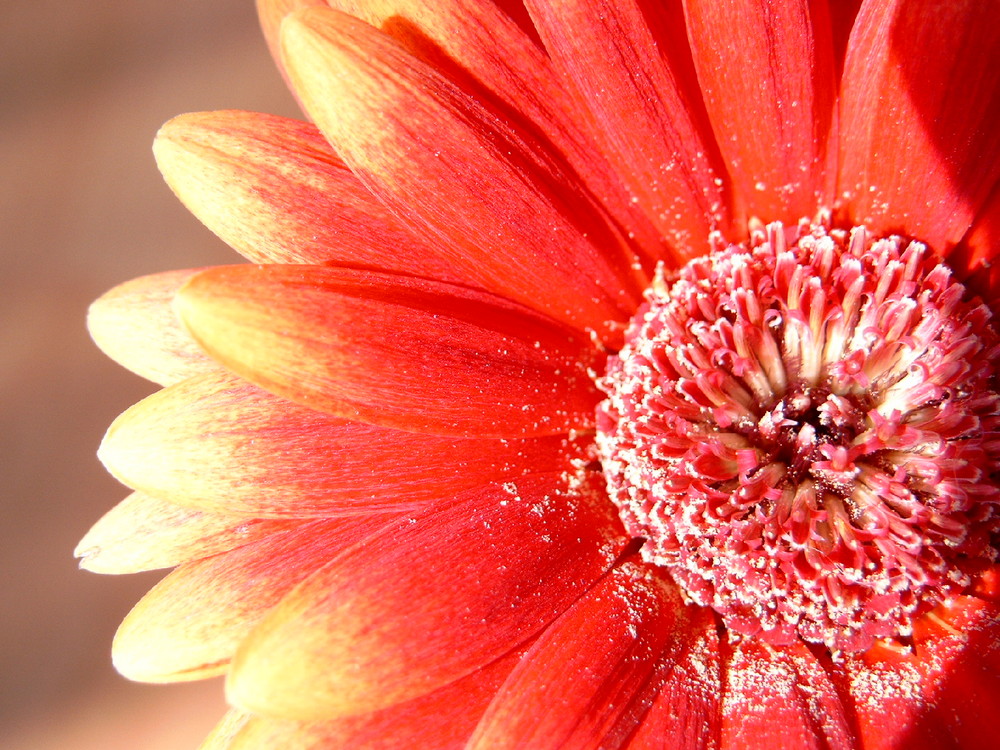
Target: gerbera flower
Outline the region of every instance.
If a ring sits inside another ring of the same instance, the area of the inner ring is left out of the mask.
[[[231,711],[204,747],[816,748],[989,747],[1000,698],[997,562],[1000,450],[994,258],[1000,171],[1000,11],[994,2],[810,1],[468,0],[261,0],[264,32],[313,125],[241,111],[182,116],[162,128],[155,151],[166,180],[193,212],[254,264],[176,272],[130,281],[95,303],[89,324],[97,342],[123,365],[166,386],[115,421],[100,451],[105,463],[134,493],[99,522],[79,546],[85,568],[112,573],[177,566],[127,617],[114,642],[115,665],[130,678],[163,682],[226,674]]]

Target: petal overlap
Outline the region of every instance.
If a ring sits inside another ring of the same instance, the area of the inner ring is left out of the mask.
[[[714,616],[703,610],[690,612],[687,632],[670,654],[667,673],[640,726],[627,745],[627,750],[713,750],[719,747],[721,724],[721,662],[719,637]]]
[[[308,579],[283,601],[241,646],[228,679],[228,696],[235,706],[279,718],[311,719],[332,718],[375,710],[418,697],[473,672],[529,639],[570,605],[608,569],[625,544],[616,517],[603,501],[599,478],[593,477],[577,490],[560,490],[560,475],[540,475],[471,491],[424,513],[403,519],[366,543],[344,553]]]
[[[140,600],[120,626],[113,645],[113,657],[116,668],[130,678],[154,683],[200,679],[225,673],[236,648],[294,586],[342,550],[369,536],[389,520],[382,517],[313,521],[271,535],[228,552],[182,565],[171,573]]]
[[[445,279],[458,278],[360,183],[313,125],[279,117],[236,111],[185,114],[163,125],[153,146],[162,175],[183,203],[218,236],[252,262],[356,265]]]
[[[331,748],[350,748],[354,750],[397,750],[401,748],[434,748],[438,750],[462,750],[478,719],[500,685],[524,653],[518,649],[467,676],[430,693],[379,711],[327,721],[303,722],[262,718],[233,711],[220,724],[201,750],[267,750],[271,748],[293,747],[297,750],[325,750]]]
[[[608,336],[608,321],[624,321],[644,288],[644,276],[633,268],[635,257],[622,233],[605,221],[602,212],[563,163],[529,133],[518,129],[409,54],[390,37],[345,14],[311,8],[287,18],[282,27],[283,48],[290,75],[310,115],[359,179],[394,212],[408,219],[414,232],[482,287],[538,309],[561,321]]]
[[[147,379],[162,385],[169,385],[193,376],[219,371],[219,367],[197,344],[175,314],[172,303],[178,289],[203,268],[166,272],[138,278],[115,287],[90,305],[87,322],[89,332],[102,351],[124,367]]]
[[[746,641],[731,645],[724,675],[720,747],[729,750],[784,746],[820,750],[852,750],[856,744],[849,718],[829,675],[813,653],[802,643],[779,650],[757,641]]]
[[[292,527],[292,522],[237,515],[212,513],[186,508],[136,491],[117,505],[97,522],[79,543],[74,553],[80,560],[81,567],[94,572],[122,574],[173,567],[188,561],[222,553]]]
[[[582,182],[591,196],[607,208],[611,219],[621,226],[643,258],[656,260],[662,240],[649,218],[632,202],[613,164],[596,144],[601,131],[574,107],[549,57],[538,45],[537,35],[520,0],[508,0],[497,4],[475,0],[286,0],[264,0],[259,3],[263,28],[277,60],[284,70],[280,48],[280,26],[283,19],[301,8],[326,5],[361,19],[395,39],[405,49],[480,101],[490,103],[502,116],[536,133],[550,144]]]

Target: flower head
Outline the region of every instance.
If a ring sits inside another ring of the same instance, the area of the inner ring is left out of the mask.
[[[868,243],[864,227],[828,234],[821,226],[800,228],[790,244],[779,222],[752,237],[751,248],[723,247],[684,266],[673,281],[655,286],[626,336],[626,345],[609,366],[597,435],[610,491],[632,536],[644,539],[643,558],[666,569],[694,602],[718,610],[729,630],[784,646],[800,639],[838,650],[865,651],[879,638],[911,635],[913,614],[925,612],[971,585],[970,571],[994,559],[1000,494],[995,484],[1000,457],[993,445],[1000,414],[996,366],[999,342],[984,304],[963,302],[963,289],[916,241],[905,245],[898,237]]]
[[[79,546],[86,567],[111,573],[176,566],[128,615],[115,640],[115,665],[134,679],[169,681],[225,674],[232,711],[205,744],[210,750],[282,747],[654,748],[988,746],[998,690],[998,400],[995,249],[1000,170],[1000,35],[994,3],[790,0],[561,0],[358,0],[260,0],[263,29],[312,124],[245,112],[180,116],[161,130],[155,152],[168,183],[197,216],[255,264],[167,273],[126,283],[94,304],[89,325],[110,356],[167,387],[124,413],[108,430],[101,459],[135,493],[102,519]]]

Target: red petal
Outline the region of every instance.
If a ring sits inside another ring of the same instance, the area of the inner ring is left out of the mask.
[[[694,61],[716,137],[725,158],[736,194],[735,200],[745,215],[794,224],[800,218],[813,216],[821,205],[829,205],[831,191],[827,187],[827,142],[832,128],[835,84],[830,20],[826,0],[793,0],[785,3],[768,0],[732,0],[723,12],[712,0],[686,0],[685,6]]]
[[[1000,315],[1000,265],[994,261],[1000,249],[1000,184],[994,188],[991,195],[961,242],[947,258],[949,266],[955,271],[957,278],[963,282],[970,291],[984,300],[993,310],[995,315]]]
[[[537,475],[513,482],[470,491],[423,514],[405,520],[334,560],[293,592],[240,649],[229,677],[229,698],[234,705],[271,716],[304,719],[332,718],[373,711],[428,693],[478,669],[532,636],[561,613],[608,568],[626,541],[598,477],[591,477],[580,495],[559,489],[566,479],[559,475]]]
[[[849,37],[863,0],[838,0],[829,4],[829,9],[832,31],[835,65],[837,70],[838,80],[842,74]]]
[[[598,394],[586,370],[595,363],[589,347],[548,320],[504,300],[465,288],[387,274],[308,266],[238,266],[212,269],[192,279],[179,295],[180,314],[201,345],[228,368],[273,393],[330,414],[405,430],[457,436],[511,436],[553,434],[591,426]]]
[[[778,649],[756,640],[747,640],[732,646],[724,672],[724,690],[722,712],[721,749],[728,750],[782,747],[827,750],[856,748],[856,743],[841,701],[828,675],[811,651],[802,644]]]
[[[575,177],[526,132],[516,130],[383,34],[349,16],[313,8],[288,18],[283,27],[284,51],[292,78],[317,124],[362,181],[446,259],[480,286],[543,311],[582,330],[590,328],[607,336],[609,321],[626,321],[637,304],[646,278],[635,271],[626,238],[606,224],[600,207],[583,191]]]
[[[179,504],[210,511],[268,517],[293,517],[351,515],[363,512],[411,509],[469,488],[537,471],[570,470],[569,459],[582,451],[564,436],[517,440],[443,438],[348,421],[303,407],[265,392],[233,376],[222,374],[186,382],[156,393],[125,412],[109,429],[99,454],[112,473],[125,484]]]
[[[995,722],[1000,713],[1000,606],[970,597],[959,597],[918,621],[914,630],[918,667],[922,673],[933,710],[933,716],[920,723],[942,723],[958,746],[964,749],[996,747],[997,740]]]
[[[328,750],[332,748],[349,748],[353,750],[394,750],[425,748],[437,750],[462,749],[480,716],[501,683],[521,657],[520,650],[461,679],[428,694],[377,712],[330,721],[300,722],[257,717],[227,717],[201,750],[246,750],[284,748],[299,750]]]
[[[839,189],[846,198],[851,221],[868,223],[878,234],[898,232],[919,238],[943,254],[963,237],[1000,175],[1000,40],[995,5],[977,0],[956,0],[940,3],[870,0],[862,5],[849,44],[843,82]]]
[[[608,575],[556,621],[546,629],[511,674],[486,711],[469,744],[470,750],[496,750],[531,747],[574,748],[619,747],[635,728],[655,692],[654,676],[665,649],[685,627],[684,609],[676,589],[655,570],[629,562]]]
[[[526,4],[554,61],[563,70],[578,109],[589,114],[598,141],[619,170],[634,198],[675,250],[674,263],[701,252],[711,229],[728,226],[728,200],[719,178],[724,176],[694,78],[680,14],[627,0],[575,0],[557,3],[529,0]]]
[[[101,518],[82,539],[74,553],[80,559],[80,566],[92,572],[122,574],[164,568],[227,551],[291,527],[291,522],[271,521],[241,516],[214,514],[188,509],[139,493],[133,493]]]
[[[179,321],[172,308],[172,301],[178,289],[190,278],[203,269],[164,272],[135,279],[111,289],[89,307],[87,323],[91,336],[104,353],[132,372],[162,385],[178,382],[189,377],[218,370],[219,366],[206,355]]]
[[[671,670],[637,732],[627,745],[627,750],[715,750],[719,747],[721,688],[720,648],[715,618],[708,610],[699,609],[692,612],[688,636],[678,644],[678,652],[672,656]]]
[[[222,554],[182,566],[163,579],[133,609],[120,626],[113,645],[113,657],[116,668],[129,679],[158,682],[199,679],[224,673],[236,647],[295,584],[322,566],[341,550],[368,536],[387,521],[376,518],[310,522]]]
[[[932,722],[920,721],[927,708],[924,684],[913,657],[902,655],[887,645],[878,643],[861,657],[853,657],[835,669],[842,674],[847,693],[851,696],[862,747],[866,750],[942,750],[956,747],[946,728]]]
[[[995,719],[1000,713],[1000,606],[963,595],[919,618],[914,624],[913,649],[881,642],[861,656],[851,658],[839,669],[847,692],[851,695],[864,750],[895,750],[899,748],[960,748],[964,750],[996,747]]]

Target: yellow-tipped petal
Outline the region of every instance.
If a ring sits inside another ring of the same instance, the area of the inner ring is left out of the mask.
[[[165,568],[233,549],[289,527],[290,522],[268,521],[253,517],[216,514],[187,508],[137,492],[131,495],[102,517],[85,535],[74,552],[82,568],[97,573],[123,574]]]
[[[525,437],[557,434],[592,426],[598,393],[586,368],[596,355],[586,341],[546,318],[496,296],[461,287],[404,276],[316,266],[218,267],[191,280],[177,297],[180,314],[201,345],[229,369],[272,393],[333,415],[412,432],[461,437]]]
[[[166,272],[138,278],[117,286],[92,303],[89,310],[87,323],[91,336],[104,353],[132,372],[162,385],[168,385],[192,376],[221,369],[202,350],[177,318],[172,305],[177,290],[200,269]]]
[[[113,423],[101,447],[100,457],[117,478],[134,488],[179,505],[213,513],[259,518],[327,517],[420,507],[461,490],[534,472],[567,469],[583,449],[563,435],[524,439],[454,438],[408,432],[349,420],[319,412],[278,397],[232,375],[220,374],[191,380],[160,391],[130,408]],[[117,527],[128,528],[127,518]]]
[[[167,182],[186,206],[217,235],[251,261],[261,263],[344,263],[450,278],[449,269],[370,193],[335,154],[314,125],[280,117],[239,111],[191,113],[172,119],[161,128],[154,144],[154,155]]]
[[[144,596],[123,621],[114,639],[112,654],[115,667],[128,678],[148,682],[168,682],[200,679],[224,673],[236,648],[251,631],[294,586],[339,553],[384,525],[385,521],[373,518],[307,522],[228,552],[178,567]]]

